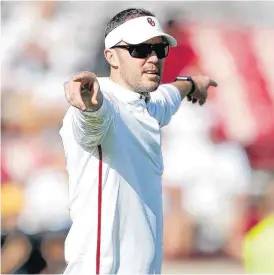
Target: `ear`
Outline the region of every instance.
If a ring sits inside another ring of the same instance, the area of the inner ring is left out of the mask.
[[[110,49],[105,49],[104,51],[104,55],[108,63],[113,67],[117,67],[118,65],[118,57],[115,51],[116,50]]]

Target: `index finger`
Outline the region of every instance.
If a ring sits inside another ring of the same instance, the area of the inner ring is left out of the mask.
[[[72,78],[73,81],[76,82],[82,82],[84,80],[93,80],[97,77],[96,76],[94,73],[90,72],[83,71],[85,72],[82,72]]]
[[[217,87],[218,86],[217,82],[211,79],[210,78],[209,86]]]

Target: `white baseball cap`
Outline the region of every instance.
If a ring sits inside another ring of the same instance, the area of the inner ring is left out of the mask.
[[[157,18],[152,16],[142,16],[127,21],[113,30],[106,36],[105,41],[105,48],[110,48],[114,46],[118,43],[122,41],[127,42],[125,43],[136,45],[144,42],[152,38],[161,36],[164,37],[171,46],[176,46],[177,42],[175,38],[165,33],[164,32]]]

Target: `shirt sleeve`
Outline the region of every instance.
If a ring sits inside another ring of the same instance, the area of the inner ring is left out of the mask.
[[[95,146],[99,145],[102,141],[112,124],[114,119],[115,114],[115,110],[112,103],[109,98],[105,95],[103,95],[103,102],[101,107],[97,110],[93,112],[87,111],[89,112],[84,112],[74,107],[70,107],[72,108],[71,112],[71,116],[72,130],[75,141],[85,149],[88,149]]]
[[[150,115],[156,119],[159,123],[160,127],[162,127],[166,125],[170,122],[172,116],[176,113],[180,106],[182,100],[180,92],[176,87],[170,84],[165,84],[160,86],[155,92],[151,93],[151,97],[150,101],[147,106],[148,111]]]

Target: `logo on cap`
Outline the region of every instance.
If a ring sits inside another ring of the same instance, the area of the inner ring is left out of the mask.
[[[152,18],[147,18],[148,23],[152,26],[155,26],[155,23]]]

